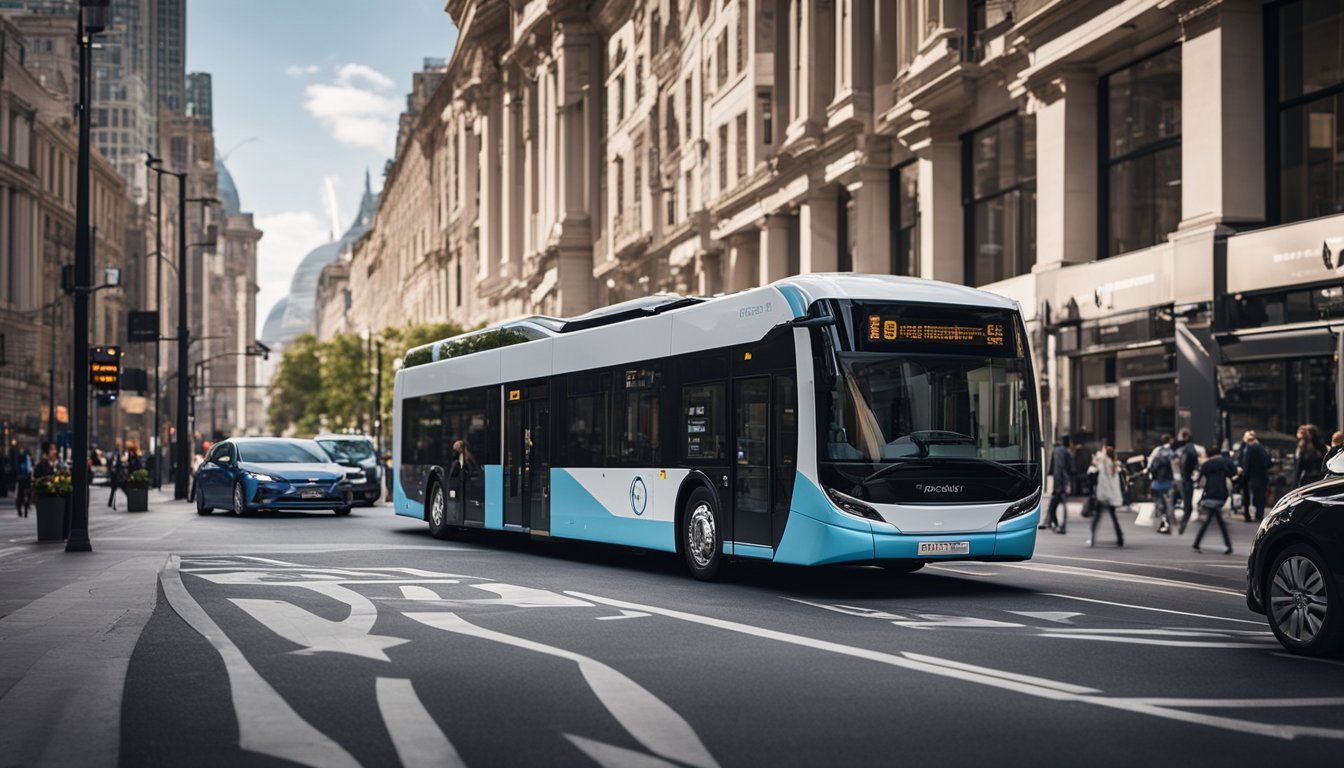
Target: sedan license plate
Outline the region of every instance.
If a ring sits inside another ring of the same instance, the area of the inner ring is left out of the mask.
[[[301,491],[301,498],[308,499],[317,499],[321,498],[325,495],[320,489],[307,489]]]
[[[917,556],[950,555],[969,555],[970,541],[926,541],[918,543]]]

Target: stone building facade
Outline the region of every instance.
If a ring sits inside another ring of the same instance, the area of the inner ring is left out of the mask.
[[[1341,5],[1327,0],[601,0],[586,3],[451,0],[446,9],[461,31],[446,72],[391,166],[373,228],[357,248],[349,280],[352,313],[363,328],[445,318],[469,326],[530,313],[566,315],[657,290],[707,294],[739,290],[799,272],[850,271],[903,274],[980,286],[1021,301],[1045,387],[1047,429],[1144,453],[1163,432],[1189,426],[1202,441],[1235,441],[1247,427],[1270,435],[1274,450],[1289,454],[1297,423],[1318,422],[1328,433],[1344,421],[1344,382],[1339,363],[1344,300],[1339,288],[1344,165],[1336,150],[1344,136]]]

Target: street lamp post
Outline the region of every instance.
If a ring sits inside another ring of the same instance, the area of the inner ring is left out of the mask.
[[[152,422],[153,432],[151,449],[153,454],[153,480],[156,490],[161,488],[162,463],[161,452],[161,423],[160,419],[161,387],[162,320],[161,316],[162,302],[162,267],[163,263],[162,222],[162,181],[163,171],[158,167],[162,160],[147,152],[146,166],[155,173],[156,224],[155,243],[155,295],[154,308],[157,322],[154,359],[155,365],[154,387],[155,393]]]
[[[78,21],[79,82],[79,132],[77,167],[74,279],[73,397],[72,489],[69,533],[66,552],[87,552],[92,550],[88,528],[89,485],[88,432],[89,293],[91,289],[92,251],[90,220],[90,120],[92,35],[102,31],[109,0],[81,0]]]

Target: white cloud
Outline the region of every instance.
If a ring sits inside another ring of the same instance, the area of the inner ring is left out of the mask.
[[[285,74],[292,77],[299,77],[316,74],[320,68],[314,64],[306,65],[291,65],[285,68]]]
[[[312,84],[306,87],[304,108],[324,125],[337,141],[352,146],[367,148],[382,152],[390,152],[396,136],[398,116],[402,108],[402,100],[386,93],[396,85],[393,80],[375,69],[366,65],[351,63],[338,67],[336,81],[329,83]]]
[[[264,234],[258,245],[258,279],[259,291],[257,299],[259,328],[276,302],[287,295],[294,271],[305,256],[314,248],[329,241],[329,232],[319,216],[309,211],[290,211],[256,217],[255,224]]]

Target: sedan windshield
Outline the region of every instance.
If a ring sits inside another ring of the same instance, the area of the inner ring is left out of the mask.
[[[851,352],[838,354],[840,371],[833,388],[822,392],[828,421],[823,454],[830,461],[884,463],[947,457],[1019,465],[1034,462],[1032,419],[1027,388],[1030,382],[1022,358],[949,355],[917,356],[867,352]]]
[[[368,440],[320,440],[319,444],[337,461],[361,461],[373,458],[374,454],[372,445]]]
[[[326,463],[331,460],[319,451],[301,443],[293,442],[257,442],[238,445],[239,461],[262,463]]]

